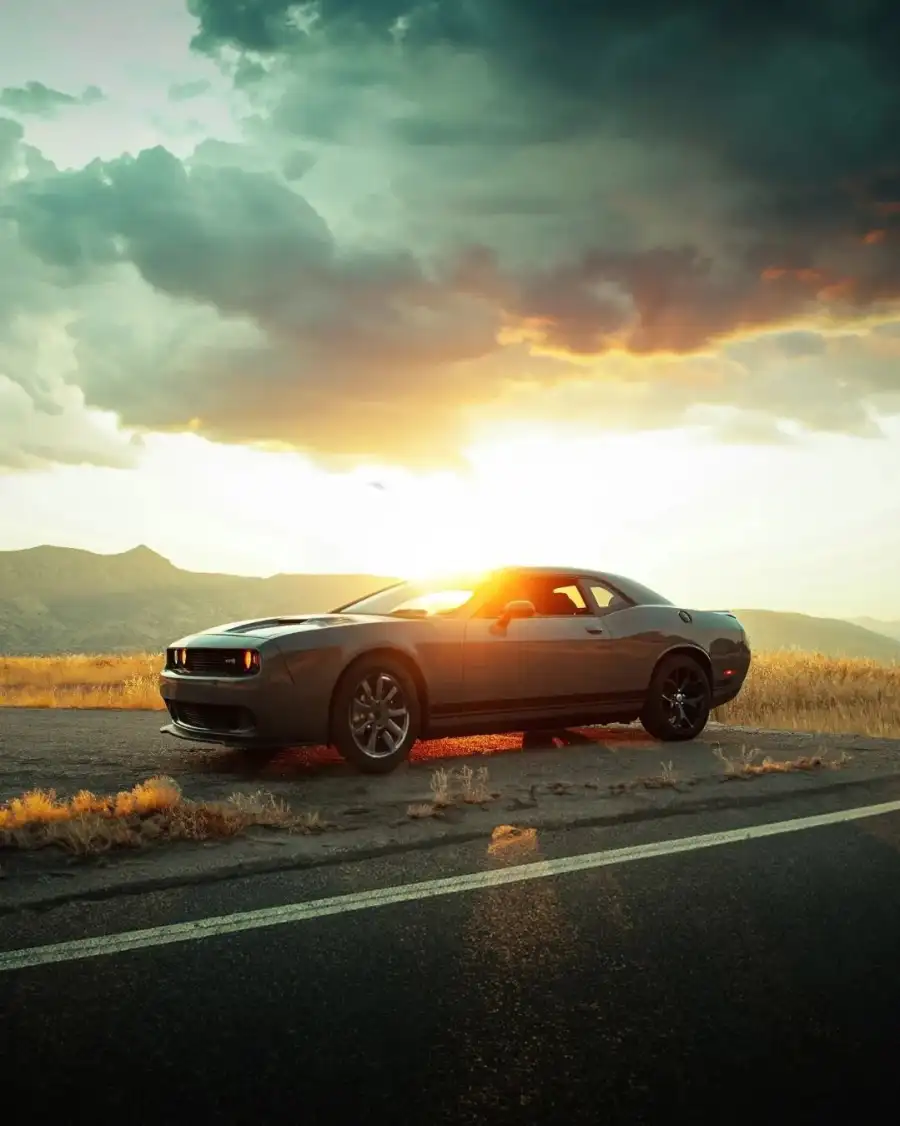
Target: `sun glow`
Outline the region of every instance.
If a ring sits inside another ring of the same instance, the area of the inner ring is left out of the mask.
[[[670,489],[672,464],[689,455],[689,443],[679,434],[626,435],[599,439],[535,425],[510,428],[472,444],[466,451],[467,472],[399,480],[379,495],[377,502],[384,512],[409,513],[409,530],[389,570],[417,579],[487,570],[511,563],[554,565],[567,563],[594,564],[611,569],[633,563],[651,549],[655,520],[678,518],[680,510],[696,501],[697,489],[710,483],[703,473],[687,471],[675,496]]]

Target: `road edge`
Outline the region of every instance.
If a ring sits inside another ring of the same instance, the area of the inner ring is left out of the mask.
[[[505,820],[498,809],[491,825],[468,826],[447,823],[442,835],[336,848],[327,854],[277,854],[223,863],[207,869],[138,876],[126,882],[112,882],[93,887],[47,890],[0,902],[0,919],[31,910],[40,911],[80,902],[99,902],[123,897],[281,872],[309,870],[439,848],[488,839],[498,824],[549,831],[606,827],[656,821],[730,809],[776,806],[800,797],[821,795],[837,790],[849,792],[900,779],[900,770],[882,775],[850,778],[833,775],[826,781],[803,775],[799,785],[756,793],[740,792],[754,780],[730,781],[727,793],[698,797],[684,796],[684,790],[669,791],[661,804],[642,808],[581,814],[519,810]],[[0,891],[8,891],[0,882]]]

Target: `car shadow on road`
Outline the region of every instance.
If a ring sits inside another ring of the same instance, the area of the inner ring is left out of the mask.
[[[551,751],[569,747],[595,747],[599,750],[633,749],[651,744],[652,740],[640,729],[621,727],[615,728],[559,729],[423,741],[416,746],[409,760],[409,768],[426,767],[431,769],[450,764],[456,759],[478,757],[486,758],[525,751]],[[255,779],[285,781],[323,777],[362,777],[329,746],[287,748],[268,759],[255,752],[233,749],[204,753],[193,761],[197,774],[228,775],[247,781]]]

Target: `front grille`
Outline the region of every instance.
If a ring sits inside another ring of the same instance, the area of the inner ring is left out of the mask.
[[[258,658],[248,670],[245,665],[245,649],[200,648],[168,649],[166,667],[172,670],[199,675],[208,675],[231,677],[243,677],[255,675],[259,670]]]
[[[247,708],[229,705],[194,704],[175,701],[167,701],[169,713],[175,722],[194,728],[222,733],[252,730],[255,726],[255,720],[252,712]]]

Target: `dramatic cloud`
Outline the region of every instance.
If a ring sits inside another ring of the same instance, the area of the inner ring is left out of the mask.
[[[483,3],[336,0],[300,5],[191,0],[200,22],[197,49],[235,48],[275,57],[286,86],[272,119],[283,132],[360,144],[376,131],[393,142],[398,190],[409,208],[460,241],[488,243],[509,262],[544,260],[546,267],[511,299],[533,342],[592,354],[622,342],[638,350],[691,350],[737,330],[787,320],[818,305],[845,316],[896,297],[900,289],[900,74],[895,63],[900,44],[900,13],[886,0],[859,6],[769,2],[722,12],[720,5],[695,1],[676,10],[652,0],[621,6],[487,0]]]
[[[332,454],[446,459],[466,432],[467,412],[589,415],[603,425],[657,426],[692,418],[726,419],[730,436],[778,439],[780,418],[817,429],[876,434],[873,412],[897,410],[900,369],[886,322],[900,313],[900,14],[885,0],[858,5],[766,0],[745,8],[692,0],[677,8],[646,0],[623,6],[530,0],[327,0],[299,5],[276,0],[187,0],[197,23],[194,50],[217,59],[249,106],[241,143],[208,138],[187,161],[160,147],[60,172],[7,131],[8,184],[0,196],[0,220],[10,259],[22,262],[22,288],[0,299],[26,313],[58,316],[72,350],[65,383],[136,428],[185,429],[232,441],[282,442]],[[175,102],[203,94],[206,82],[183,81],[169,89]]]
[[[32,81],[21,87],[7,87],[0,90],[0,107],[22,115],[33,115],[47,118],[54,117],[60,109],[71,106],[89,106],[105,100],[105,94],[96,86],[87,86],[80,95],[76,96],[53,89],[37,81]]]
[[[168,95],[171,102],[182,102],[189,101],[208,93],[211,88],[210,80],[202,79],[198,80],[172,84],[169,88]]]

